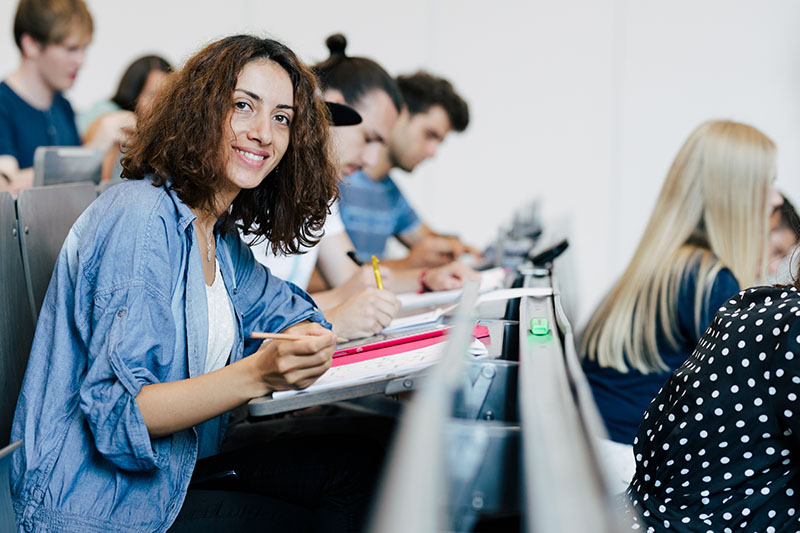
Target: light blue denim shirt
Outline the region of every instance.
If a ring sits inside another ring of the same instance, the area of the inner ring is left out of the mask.
[[[12,492],[17,520],[23,531],[74,532],[107,531],[158,532],[167,530],[179,513],[197,459],[218,452],[228,416],[219,416],[199,426],[161,438],[151,440],[135,399],[143,385],[191,378],[203,373],[207,342],[208,318],[202,260],[192,223],[196,216],[168,187],[154,187],[148,179],[121,183],[100,196],[74,224],[60,253],[41,312],[14,420],[11,440],[24,439],[24,447],[15,454],[12,469]],[[258,343],[246,342],[251,331],[277,332],[305,319],[330,327],[307,294],[296,287],[270,275],[235,233],[217,237],[217,258],[237,323],[230,363],[256,350]]]

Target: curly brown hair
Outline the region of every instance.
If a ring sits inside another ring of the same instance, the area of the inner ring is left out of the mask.
[[[173,74],[160,90],[149,113],[139,118],[137,129],[122,161],[124,179],[142,179],[151,174],[154,186],[169,185],[188,207],[211,210],[217,193],[226,184],[225,163],[222,157],[223,130],[233,105],[233,95],[240,72],[248,62],[267,58],[287,71],[293,85],[295,114],[291,127],[289,146],[276,168],[255,188],[241,190],[226,213],[220,217],[221,231],[230,231],[237,227],[259,240],[263,237],[269,240],[273,253],[298,253],[302,247],[310,247],[317,243],[331,203],[338,197],[338,170],[330,156],[328,114],[318,91],[316,77],[286,46],[276,41],[248,35],[236,35],[213,42],[191,58],[181,70]]]

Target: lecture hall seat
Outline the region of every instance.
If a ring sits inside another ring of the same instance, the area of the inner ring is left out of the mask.
[[[0,448],[0,522],[0,532],[15,531],[16,527],[10,496],[9,477],[9,465],[13,452],[21,446],[21,440],[8,446],[14,410],[25,369],[33,337],[34,323],[31,315],[28,311],[28,297],[23,269],[14,201],[9,193],[0,191],[0,287],[3,287],[0,299]]]
[[[33,320],[36,321],[50,281],[57,257],[72,225],[96,197],[95,184],[90,182],[77,183],[30,188],[20,191],[17,200],[17,214],[19,223],[23,265],[26,277],[28,297],[30,303]]]

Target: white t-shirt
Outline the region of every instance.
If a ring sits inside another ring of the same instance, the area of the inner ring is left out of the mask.
[[[269,244],[266,240],[250,247],[257,261],[269,268],[272,274],[282,279],[293,283],[301,288],[306,289],[316,264],[319,251],[318,246],[310,248],[301,248],[306,253],[290,255],[274,255],[269,248]],[[340,234],[346,231],[339,212],[338,200],[331,207],[331,212],[326,219],[323,229],[326,238]]]
[[[207,352],[205,362],[205,374],[219,369],[227,364],[234,341],[234,331],[235,325],[230,302],[219,268],[219,262],[215,260],[215,277],[212,285],[206,287],[208,314],[208,337]]]

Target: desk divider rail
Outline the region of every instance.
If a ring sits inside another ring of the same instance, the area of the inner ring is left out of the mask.
[[[448,477],[446,469],[447,461],[447,438],[444,430],[453,407],[453,398],[464,372],[462,362],[471,338],[473,308],[477,299],[478,287],[477,283],[468,283],[465,288],[449,339],[440,362],[430,370],[424,387],[415,394],[404,412],[388,461],[383,481],[369,530],[382,533],[430,532],[442,530],[448,520],[447,507]]]
[[[519,392],[522,431],[525,497],[525,531],[539,533],[559,531],[564,533],[613,532],[629,530],[615,506],[599,467],[592,443],[599,422],[596,410],[576,356],[571,329],[561,309],[558,297],[524,297],[520,303],[520,371]],[[550,328],[546,335],[532,333],[530,326],[532,319],[544,319]],[[525,286],[552,286],[551,277],[527,276]]]

